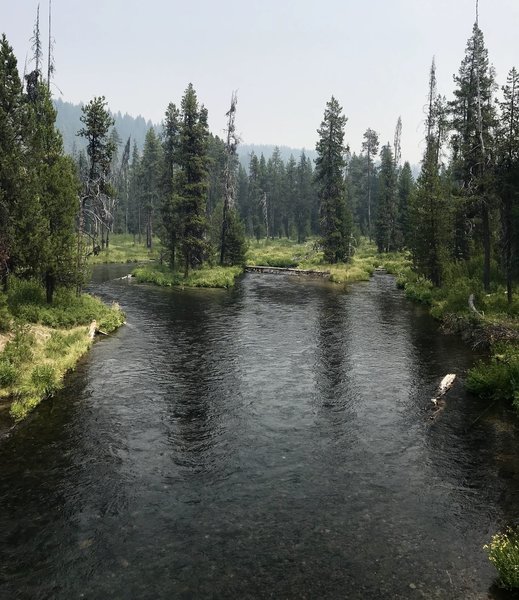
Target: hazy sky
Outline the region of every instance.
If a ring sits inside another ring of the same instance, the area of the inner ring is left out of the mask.
[[[345,138],[353,151],[359,151],[363,133],[369,126],[379,132],[381,142],[392,141],[398,115],[403,121],[402,158],[418,163],[423,151],[423,123],[429,68],[433,54],[436,58],[439,91],[450,97],[453,89],[452,75],[458,70],[475,17],[474,0],[240,0],[53,0],[53,36],[55,40],[56,83],[65,101],[86,102],[95,95],[105,95],[112,110],[143,116],[159,123],[169,101],[178,103],[188,83],[192,81],[200,100],[208,108],[211,131],[221,136],[232,90],[238,90],[237,127],[245,143],[262,143],[314,148],[326,101],[333,95],[339,100],[348,119]],[[480,0],[480,24],[501,86],[510,67],[519,65],[519,0]],[[0,0],[0,32],[5,32],[18,57],[20,72],[29,51],[38,0]],[[42,36],[47,37],[47,0],[42,0],[40,11]]]

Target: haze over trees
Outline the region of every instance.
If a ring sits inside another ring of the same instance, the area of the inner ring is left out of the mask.
[[[277,146],[270,154],[250,152],[245,165],[239,159],[240,144],[236,132],[237,98],[232,98],[225,138],[209,133],[207,112],[190,83],[180,102],[167,105],[162,125],[143,128],[140,120],[131,130],[119,131],[120,115],[112,116],[104,97],[95,97],[82,107],[73,161],[64,154],[48,84],[53,68],[50,55],[47,82],[42,78],[43,54],[37,17],[32,42],[34,68],[22,82],[11,47],[4,35],[1,46],[2,91],[0,111],[0,272],[5,287],[10,274],[42,280],[50,303],[58,285],[77,285],[87,256],[109,246],[111,232],[129,234],[150,248],[159,242],[163,260],[186,275],[206,262],[223,265],[242,264],[245,259],[245,239],[289,238],[302,242],[313,236],[327,263],[348,261],[363,237],[374,240],[379,252],[410,251],[416,271],[438,286],[443,284],[453,265],[476,272],[485,290],[506,279],[508,301],[513,302],[513,284],[517,276],[517,210],[519,146],[519,76],[513,67],[500,94],[479,24],[475,23],[455,80],[451,101],[438,93],[434,60],[430,70],[425,127],[425,149],[418,180],[414,182],[410,164],[401,160],[402,119],[398,117],[393,141],[384,144],[375,128],[367,127],[359,153],[351,152],[345,141],[346,117],[334,96],[326,105],[315,151],[289,154]]]

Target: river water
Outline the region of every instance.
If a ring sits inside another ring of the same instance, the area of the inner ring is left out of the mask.
[[[462,377],[475,358],[457,338],[440,334],[425,310],[406,301],[389,275],[377,274],[370,282],[352,285],[347,291],[329,283],[279,276],[246,275],[234,290],[168,290],[110,279],[129,270],[124,266],[98,268],[93,289],[106,300],[118,300],[126,311],[128,324],[111,337],[100,340],[68,379],[62,392],[42,405],[0,445],[0,598],[5,599],[257,599],[311,599],[488,598],[495,574],[481,547],[496,529],[516,518],[519,484],[518,437],[514,419],[502,409],[484,412],[485,405],[466,396],[459,381],[448,395],[446,409],[432,422],[429,402],[442,376],[453,371]]]

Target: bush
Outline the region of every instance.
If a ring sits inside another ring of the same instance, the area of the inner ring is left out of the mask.
[[[433,298],[433,285],[431,281],[422,276],[418,276],[416,279],[408,281],[404,285],[405,295],[410,299],[427,305],[431,305]]]
[[[497,570],[499,574],[501,583],[505,588],[510,589],[519,588],[519,533],[517,529],[509,528],[503,533],[498,533],[493,536],[489,545],[485,545],[484,547],[490,560]]]
[[[21,363],[30,361],[33,355],[32,347],[34,342],[34,337],[30,331],[28,325],[17,323],[14,329],[14,336],[6,345],[3,352],[3,359],[8,361],[15,366],[19,365]]]
[[[10,387],[18,382],[19,378],[19,369],[9,361],[4,359],[0,361],[0,388]]]
[[[519,346],[515,345],[502,343],[494,346],[492,353],[492,357],[489,363],[481,361],[468,372],[466,385],[468,390],[477,395],[488,398],[510,400],[519,408],[518,396],[519,392]]]
[[[11,327],[12,322],[12,318],[7,305],[7,300],[6,295],[0,294],[0,333],[5,333],[9,331]]]

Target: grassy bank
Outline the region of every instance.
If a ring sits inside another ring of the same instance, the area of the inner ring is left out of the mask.
[[[89,264],[127,263],[136,262],[144,262],[158,259],[160,250],[160,241],[154,237],[153,242],[153,246],[150,251],[143,242],[139,243],[137,238],[130,234],[111,234],[109,242],[109,247],[100,251],[97,256],[91,255],[89,258]]]
[[[183,273],[176,271],[171,271],[168,266],[164,265],[153,264],[142,267],[135,268],[132,273],[138,283],[150,283],[165,287],[180,287],[229,288],[233,286],[237,277],[241,275],[244,270],[240,267],[206,267],[196,270],[192,270],[187,278],[184,278]]]
[[[398,274],[398,284],[402,287],[409,298],[429,305],[432,316],[441,321],[446,329],[459,334],[472,346],[489,348],[489,360],[479,362],[468,373],[466,384],[468,390],[479,396],[494,400],[509,400],[519,412],[519,289],[514,289],[515,299],[512,304],[508,304],[504,282],[499,279],[495,264],[490,293],[485,292],[481,283],[482,263],[479,258],[467,262],[451,264],[445,271],[443,287],[435,288],[430,281],[417,275],[409,268],[402,269]],[[472,293],[478,314],[469,308],[468,298]]]
[[[61,387],[66,373],[74,368],[79,358],[86,353],[92,342],[89,332],[90,323],[95,320],[99,329],[107,333],[113,331],[124,322],[124,315],[118,306],[107,306],[98,299],[85,294],[78,298],[72,291],[61,290],[57,293],[54,304],[50,306],[45,303],[44,290],[36,283],[13,280],[9,294],[0,296],[0,403],[8,404],[11,418],[15,421],[22,419],[45,398],[50,396]]]
[[[345,283],[369,280],[376,268],[381,267],[392,273],[398,272],[410,266],[409,259],[405,253],[378,254],[375,245],[364,239],[349,262],[341,264],[330,264],[324,262],[323,252],[318,249],[314,240],[310,240],[302,244],[298,244],[294,241],[284,239],[276,240],[270,240],[251,241],[246,258],[247,265],[258,265],[280,267],[297,268],[330,272],[330,281],[337,283]]]

